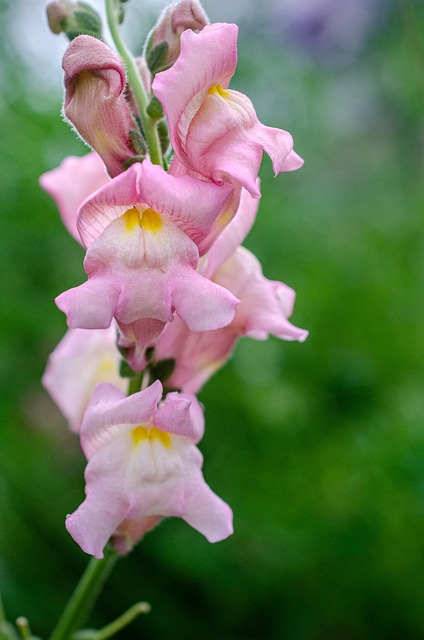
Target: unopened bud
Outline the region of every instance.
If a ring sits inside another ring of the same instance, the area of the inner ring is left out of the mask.
[[[180,39],[182,32],[188,29],[198,32],[205,26],[209,24],[209,20],[200,3],[198,0],[182,0],[165,8],[150,35],[147,46],[146,55],[147,61],[150,58],[149,68],[153,74],[172,65],[176,60],[180,52]],[[163,47],[165,43],[168,47]],[[161,62],[159,67],[159,57]]]
[[[70,41],[79,35],[90,35],[100,39],[102,38],[102,25],[100,16],[92,7],[84,2],[73,2],[70,0],[61,0],[48,3],[46,8],[49,27],[53,33],[58,34],[64,32]]]
[[[46,8],[48,23],[51,31],[55,34],[60,34],[63,30],[63,24],[65,20],[69,18],[72,14],[72,7],[69,2],[65,2],[55,1],[48,4]]]

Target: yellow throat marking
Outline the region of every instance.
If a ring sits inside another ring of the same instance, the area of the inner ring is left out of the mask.
[[[150,208],[146,208],[144,211],[140,211],[136,206],[127,210],[122,216],[125,222],[125,230],[129,232],[133,231],[137,225],[141,228],[153,234],[155,234],[161,229],[162,225],[161,215]]]
[[[216,94],[225,99],[230,95],[229,91],[224,90],[221,84],[216,84],[218,85],[214,85],[209,88],[208,93],[210,95],[216,95]]]
[[[152,443],[154,440],[158,440],[163,446],[167,448],[171,446],[171,437],[169,433],[160,430],[152,426],[147,426],[139,425],[132,430],[131,434],[135,448],[141,443],[147,440]]]

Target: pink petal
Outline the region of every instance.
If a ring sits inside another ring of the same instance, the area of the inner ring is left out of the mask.
[[[204,262],[201,271],[202,275],[211,278],[216,271],[234,252],[237,248],[245,239],[254,223],[258,209],[259,203],[258,199],[252,197],[247,190],[242,189],[239,207],[234,218],[230,222],[215,241],[203,259]]]
[[[146,389],[137,393],[127,396],[123,393],[108,383],[103,383],[97,386],[88,405],[81,428],[81,444],[86,457],[90,460],[94,453],[114,439],[122,430],[122,425],[129,424],[137,425],[138,424],[151,423],[158,403],[162,396],[162,384],[156,381]]]
[[[206,537],[208,541],[213,543],[223,540],[233,533],[233,515],[230,507],[215,494],[204,481],[202,476],[199,474],[198,478],[192,480],[185,494],[185,503],[184,520],[191,526],[197,530]]]
[[[165,214],[174,222],[196,243],[203,241],[209,233],[217,217],[227,210],[232,197],[233,189],[231,185],[218,186],[212,183],[195,179],[189,176],[176,177],[167,173],[159,165],[154,165],[147,159],[142,163],[137,163],[101,189],[81,207],[78,222],[78,230],[86,247],[100,235],[110,222],[121,215],[133,205],[146,204],[155,211]]]
[[[175,392],[167,394],[166,398],[158,409],[155,414],[153,424],[162,430],[177,435],[186,437],[195,444],[203,437],[204,429],[204,416],[202,407],[194,395],[185,395]]]
[[[94,278],[79,286],[64,292],[56,297],[55,301],[59,309],[64,312],[67,317],[67,323],[70,328],[95,329],[105,329],[109,327],[112,321],[120,291],[114,281],[109,278]]]
[[[116,330],[114,326],[109,329],[96,330],[72,329],[68,331],[49,357],[48,364],[42,378],[42,383],[69,422],[70,430],[78,431],[92,392],[95,386],[100,382],[109,382],[123,390],[127,385],[127,381],[120,377],[118,373],[119,353],[116,347]]]
[[[196,273],[187,269],[181,268],[174,282],[172,294],[172,302],[178,314],[192,331],[207,331],[219,328],[230,323],[233,318],[238,299],[224,288],[219,286]]]
[[[40,176],[40,185],[55,200],[65,227],[72,236],[79,242],[81,241],[76,225],[77,219],[77,211],[83,200],[99,188],[109,180],[103,162],[98,154],[93,152],[81,157],[71,156],[64,159],[60,166]]]
[[[166,71],[157,74],[152,85],[153,92],[160,101],[165,111],[169,127],[172,146],[177,156],[182,159],[185,155],[178,129],[184,129],[185,121],[181,122],[182,114],[187,110],[187,127],[201,104],[207,91],[212,85],[221,84],[225,90],[234,73],[237,62],[237,41],[238,29],[236,25],[216,23],[211,25],[205,26],[198,35],[189,30],[184,32],[181,36],[181,53],[174,65]]]

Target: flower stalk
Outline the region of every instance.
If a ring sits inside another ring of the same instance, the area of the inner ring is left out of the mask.
[[[110,548],[106,548],[104,554],[104,558],[100,559],[92,558],[89,562],[86,569],[70,599],[56,627],[50,637],[50,640],[69,640],[73,633],[82,627],[97,599],[103,586],[119,556],[115,551]]]
[[[162,155],[159,137],[155,121],[150,118],[146,110],[149,104],[149,100],[140,77],[135,60],[122,37],[119,29],[118,18],[118,11],[120,4],[120,0],[105,0],[106,4],[106,10],[108,23],[113,40],[118,51],[125,65],[129,82],[136,102],[140,112],[140,117],[149,152],[150,158],[153,164],[162,165]]]

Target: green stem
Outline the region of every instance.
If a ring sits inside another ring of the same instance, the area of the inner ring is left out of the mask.
[[[85,622],[106,580],[116,561],[118,556],[113,550],[106,548],[104,558],[99,560],[94,558],[91,559],[75,590],[70,599],[59,621],[49,640],[69,640],[71,634],[80,629]]]
[[[106,4],[106,10],[108,23],[113,40],[120,55],[125,64],[128,78],[134,97],[139,109],[143,130],[149,150],[151,162],[155,164],[162,165],[162,156],[158,132],[156,124],[148,115],[146,111],[148,104],[148,97],[144,87],[134,58],[123,39],[119,30],[117,15],[117,9],[120,3],[120,0],[105,0]]]
[[[96,640],[107,640],[116,634],[127,626],[141,614],[145,614],[150,612],[150,605],[146,602],[141,602],[134,605],[113,622],[106,626],[97,633]]]
[[[140,391],[142,383],[143,377],[143,372],[138,372],[137,375],[129,379],[129,384],[127,394],[127,396],[129,396]]]
[[[6,620],[5,616],[5,612],[4,610],[2,598],[0,592],[0,623]]]

